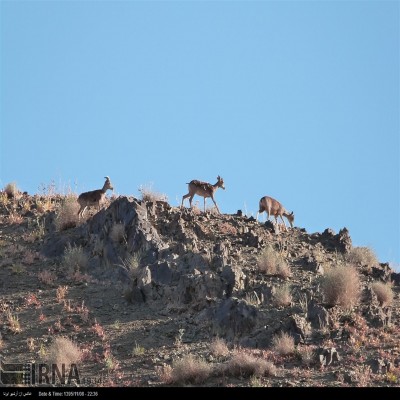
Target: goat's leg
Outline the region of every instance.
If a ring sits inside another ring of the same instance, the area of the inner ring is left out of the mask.
[[[216,208],[219,214],[220,214],[220,211],[216,202],[213,196],[211,196],[212,201],[213,201]]]
[[[184,200],[190,196],[190,193],[187,194],[182,197],[181,208],[183,207]]]
[[[285,231],[287,231],[287,227],[284,219],[282,215],[280,215],[280,217],[282,221],[285,228]]]

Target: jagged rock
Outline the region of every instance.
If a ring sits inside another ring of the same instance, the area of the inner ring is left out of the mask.
[[[324,274],[324,270],[323,266],[319,263],[318,263],[314,257],[310,256],[304,258],[303,264],[307,270],[309,270],[315,273],[321,274],[322,275]]]
[[[245,245],[252,247],[258,248],[261,247],[262,243],[263,243],[263,239],[255,233],[253,231],[249,231],[245,236]]]
[[[375,374],[385,374],[390,371],[391,365],[390,361],[379,358],[377,359],[372,360],[368,363],[371,369],[371,372]]]
[[[340,358],[337,351],[334,347],[330,348],[322,348],[318,350],[318,359],[321,365],[323,366],[327,366],[336,363],[340,361]]]
[[[376,280],[380,280],[384,282],[391,282],[392,275],[393,271],[390,267],[388,263],[382,263],[378,265],[380,266],[373,266],[372,269],[372,275]]]
[[[218,275],[211,271],[204,273],[198,273],[182,275],[176,289],[176,299],[178,303],[186,304],[190,304],[197,307],[206,305],[210,299],[222,298],[225,295],[226,285]]]
[[[300,343],[304,343],[309,335],[311,334],[311,326],[310,322],[307,321],[307,319],[298,315],[292,315],[289,319],[289,330],[291,331],[291,335],[294,337],[296,345]]]
[[[214,334],[227,337],[229,340],[246,335],[253,329],[256,324],[258,312],[256,308],[245,301],[232,297],[220,302],[218,306],[214,309],[212,317]]]
[[[400,273],[398,273],[392,272],[391,276],[391,280],[395,285],[400,286]]]
[[[219,269],[223,268],[227,265],[229,264],[229,244],[226,242],[220,242],[215,245],[213,250],[214,254],[213,261],[212,259],[212,264],[214,268]]]
[[[392,324],[392,311],[391,307],[383,307],[372,304],[367,307],[367,309],[364,313],[365,317],[368,321],[371,326],[377,328],[386,327],[390,327]]]
[[[231,296],[234,290],[239,290],[244,289],[245,282],[246,276],[239,267],[230,266],[226,266],[221,273],[221,277],[226,284],[226,296],[229,297]]]
[[[143,292],[139,287],[135,286],[127,290],[128,294],[125,296],[128,301],[134,304],[141,304],[145,302],[145,297]]]
[[[382,307],[379,302],[376,294],[371,287],[364,288],[363,294],[364,302],[366,303],[366,307],[364,309],[363,314],[370,325],[377,328],[389,326],[391,325],[392,310],[391,307]]]
[[[347,228],[344,228],[339,231],[337,239],[338,241],[338,250],[344,253],[348,253],[351,250],[352,246],[352,241],[348,231]]]
[[[329,312],[322,306],[318,304],[315,300],[311,300],[308,304],[307,317],[311,323],[314,328],[319,329],[325,326],[329,326],[330,321]]]

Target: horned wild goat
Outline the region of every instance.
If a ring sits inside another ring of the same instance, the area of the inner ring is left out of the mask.
[[[206,198],[210,197],[214,203],[214,204],[219,214],[220,212],[218,206],[214,198],[214,194],[217,189],[221,188],[225,191],[224,181],[219,175],[217,178],[217,182],[213,185],[209,183],[197,180],[193,180],[188,183],[188,188],[189,192],[182,197],[181,209],[183,206],[184,200],[189,197],[190,208],[192,208],[192,201],[195,194],[204,198],[204,212],[206,212]]]
[[[270,216],[274,216],[276,223],[278,223],[278,216],[281,219],[285,227],[285,231],[287,228],[283,216],[287,219],[293,229],[294,215],[293,211],[289,213],[283,206],[280,202],[273,198],[268,196],[265,196],[260,199],[259,204],[259,211],[257,212],[256,221],[258,221],[259,214],[265,211],[268,217],[267,220],[270,220]]]
[[[98,211],[100,211],[101,205],[105,197],[107,189],[113,190],[113,187],[111,183],[110,179],[107,175],[105,178],[106,180],[104,184],[102,189],[100,189],[84,192],[80,194],[77,200],[80,206],[78,213],[78,217],[83,217],[84,212],[87,208],[92,206],[97,207]]]

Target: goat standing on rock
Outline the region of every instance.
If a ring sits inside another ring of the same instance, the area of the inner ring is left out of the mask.
[[[294,216],[293,212],[289,213],[282,205],[281,203],[273,198],[268,196],[265,196],[260,199],[259,204],[259,210],[257,213],[256,220],[258,221],[259,214],[265,211],[268,217],[267,220],[269,220],[270,216],[274,216],[276,223],[278,223],[278,217],[280,217],[285,227],[285,231],[287,228],[283,217],[287,218],[289,222],[291,227],[293,228]]]
[[[182,197],[181,209],[183,206],[184,200],[189,197],[190,208],[192,208],[192,200],[195,194],[204,197],[204,212],[206,212],[206,198],[209,197],[211,198],[219,214],[220,211],[214,198],[214,194],[217,189],[221,188],[225,191],[224,181],[219,175],[217,178],[217,182],[213,185],[209,183],[197,180],[193,180],[190,182],[188,184],[189,193]]]
[[[113,187],[111,183],[110,179],[107,175],[105,178],[106,180],[102,189],[95,190],[86,192],[80,194],[77,200],[80,206],[78,213],[78,217],[82,217],[87,207],[93,206],[97,206],[99,212],[100,211],[101,203],[103,202],[107,189],[113,190]]]

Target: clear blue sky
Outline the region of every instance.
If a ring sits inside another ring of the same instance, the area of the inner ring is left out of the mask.
[[[397,266],[400,261],[399,90],[399,1],[37,1],[7,1],[1,0],[1,158],[0,187],[15,181],[21,190],[38,194],[40,186],[54,181],[60,188],[69,185],[78,192],[102,187],[106,175],[110,176],[116,194],[139,196],[139,185],[150,185],[154,191],[166,194],[171,205],[176,206],[187,191],[186,182],[196,178],[214,183],[218,174],[225,179],[226,191],[218,190],[215,197],[222,212],[233,213],[240,209],[255,216],[260,197],[270,194],[296,215],[295,225],[311,233],[348,227],[354,246],[371,246],[381,262],[390,262]]]

